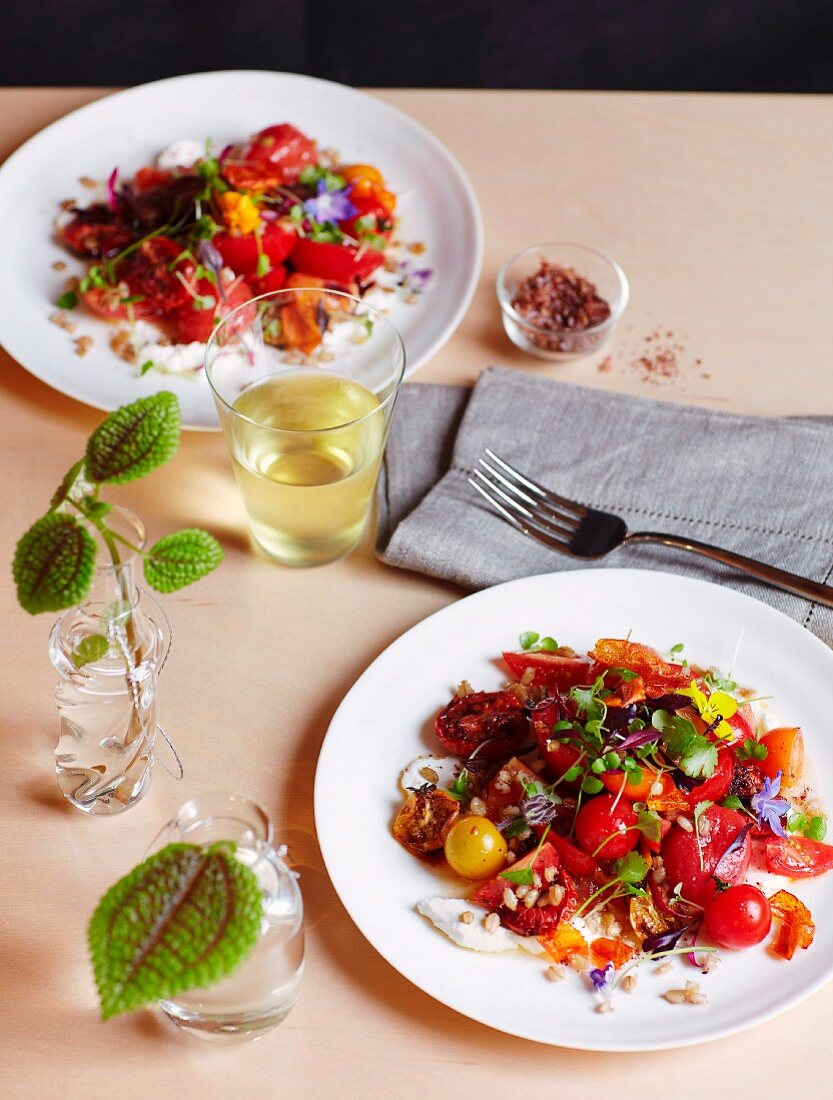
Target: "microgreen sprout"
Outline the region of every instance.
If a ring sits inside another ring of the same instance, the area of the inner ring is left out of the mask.
[[[648,871],[648,865],[645,859],[636,852],[629,852],[625,857],[613,864],[614,877],[600,887],[587,898],[574,914],[574,918],[582,916],[601,895],[612,889],[612,893],[604,899],[602,904],[606,905],[614,899],[628,895],[637,896],[644,896],[645,891],[636,885],[643,881]]]

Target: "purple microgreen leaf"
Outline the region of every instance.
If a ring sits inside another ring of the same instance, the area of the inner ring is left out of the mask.
[[[727,877],[722,872],[722,866],[729,856],[742,848],[746,841],[748,835],[753,826],[754,822],[747,822],[740,830],[721,855],[716,864],[713,871],[714,878],[723,878]]]

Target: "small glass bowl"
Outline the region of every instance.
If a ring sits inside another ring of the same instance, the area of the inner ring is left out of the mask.
[[[558,242],[530,246],[509,258],[501,268],[497,278],[497,294],[506,333],[516,346],[531,355],[551,360],[569,360],[594,353],[611,337],[629,302],[629,283],[622,268],[610,257],[598,250],[582,245]],[[515,310],[512,301],[520,284],[540,269],[542,261],[573,269],[595,286],[598,293],[610,306],[611,313],[603,322],[582,330],[553,330],[536,325]]]

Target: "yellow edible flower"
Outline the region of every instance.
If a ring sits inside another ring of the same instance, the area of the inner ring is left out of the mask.
[[[689,689],[680,689],[678,693],[691,698],[694,706],[700,716],[708,725],[712,725],[717,719],[721,719],[714,731],[718,737],[724,740],[731,740],[736,733],[726,720],[734,715],[738,709],[737,701],[726,692],[716,691],[708,696],[697,687],[696,683],[693,679]]]
[[[262,220],[258,209],[250,195],[234,191],[228,191],[218,194],[217,200],[222,212],[225,223],[230,230],[236,231],[242,235],[250,233],[257,229],[261,224]]]

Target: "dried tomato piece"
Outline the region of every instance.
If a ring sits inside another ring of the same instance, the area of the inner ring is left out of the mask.
[[[562,964],[577,956],[588,957],[590,947],[580,932],[568,923],[561,923],[550,933],[538,937],[539,941],[551,958],[557,964]]]
[[[622,639],[598,639],[590,655],[606,667],[617,667],[626,668],[636,673],[644,681],[647,693],[652,694],[651,689],[661,689],[661,693],[669,689],[687,687],[692,677],[691,670],[684,669],[681,665],[669,663],[663,660],[657,652],[649,647]]]
[[[812,944],[815,932],[815,926],[809,909],[796,897],[786,890],[779,890],[768,900],[773,914],[778,917],[781,923],[771,947],[773,953],[787,960],[791,959],[798,947],[806,949]]]
[[[634,957],[636,953],[634,948],[622,941],[605,937],[601,937],[592,941],[590,945],[590,957],[595,966],[602,969],[609,963],[613,964],[614,969],[618,970]]]
[[[648,896],[631,898],[629,905],[629,920],[634,931],[642,940],[652,935],[664,934],[677,926],[676,913],[673,917],[660,911],[652,899]]]

